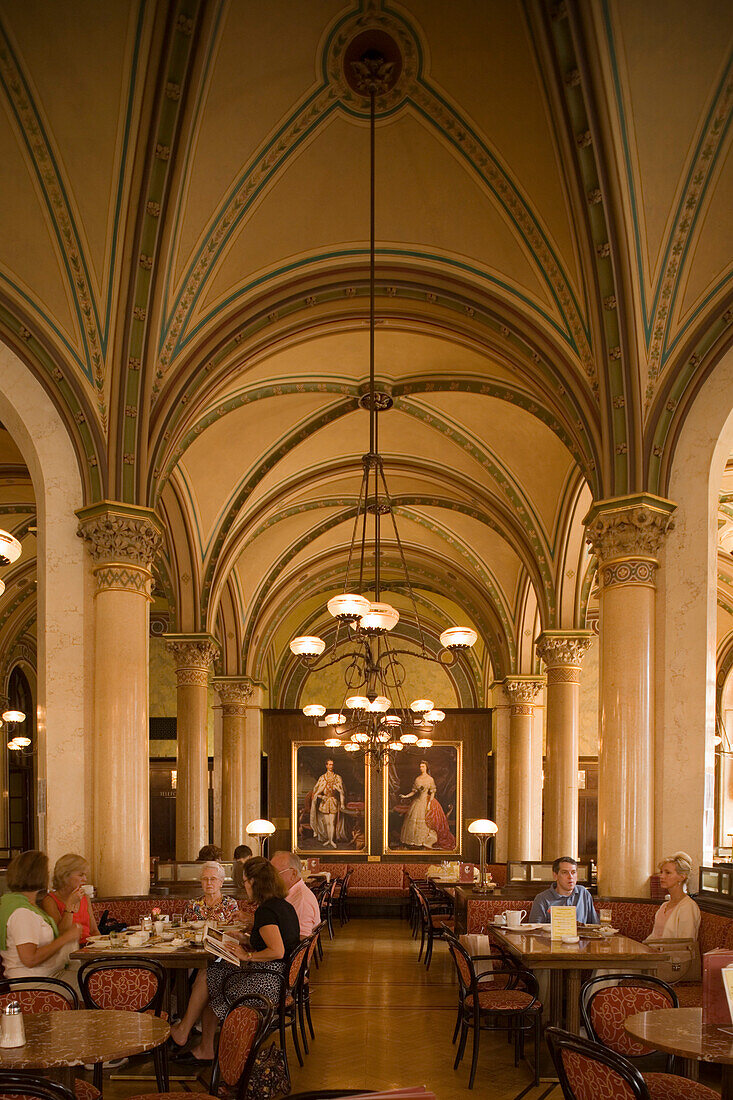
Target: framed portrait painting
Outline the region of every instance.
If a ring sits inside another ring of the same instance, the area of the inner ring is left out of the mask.
[[[349,754],[341,750],[332,751],[320,744],[312,742],[292,742],[292,833],[294,850],[301,854],[364,853],[368,852],[369,820],[369,788],[366,764],[362,753]]]
[[[435,853],[438,860],[460,852],[461,845],[462,755],[460,742],[434,742],[431,748],[415,751],[407,750],[395,755],[395,759],[383,770],[383,804],[384,808],[383,853]]]

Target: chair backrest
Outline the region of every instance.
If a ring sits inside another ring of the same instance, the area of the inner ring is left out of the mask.
[[[307,939],[307,943],[308,945],[306,954],[307,964],[309,966],[318,945],[318,939],[319,937],[326,927],[326,921],[321,921],[313,930],[312,934]]]
[[[297,946],[293,950],[289,955],[286,969],[287,977],[287,991],[292,993],[297,985],[304,965],[307,957],[309,943],[309,939],[305,939]]]
[[[0,1010],[10,1002],[15,1000],[19,1002],[24,1013],[35,1014],[78,1009],[78,998],[73,988],[66,983],[57,979],[37,977],[39,978],[23,978],[3,979],[0,983]]]
[[[243,1100],[256,1055],[272,1021],[274,1006],[268,998],[258,994],[249,994],[233,1002],[222,1023],[212,1071],[210,1090],[212,1095],[217,1096],[222,1085],[229,1096],[234,1092],[239,1100]]]
[[[651,1100],[644,1079],[638,1069],[624,1058],[603,1046],[553,1027],[547,1027],[545,1035],[558,1075],[565,1100]]]
[[[84,1003],[87,1008],[111,1009],[141,1012],[154,1012],[156,1016],[161,1014],[166,982],[165,972],[159,964],[152,960],[129,956],[119,959],[95,959],[83,964],[79,971],[78,980]]]
[[[660,979],[651,976],[628,974],[612,976],[615,984],[608,986],[609,975],[592,978],[583,985],[580,995],[580,1006],[583,1023],[590,1039],[627,1058],[643,1057],[654,1050],[626,1033],[623,1023],[627,1018],[641,1012],[678,1007],[678,1000],[673,988]]]
[[[16,1100],[24,1100],[29,1097],[35,1100],[75,1100],[73,1093],[59,1083],[40,1077],[0,1070],[0,1097]]]

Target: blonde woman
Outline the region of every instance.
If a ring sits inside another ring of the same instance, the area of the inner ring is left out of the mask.
[[[89,898],[83,888],[87,882],[89,867],[87,862],[81,855],[70,853],[58,858],[53,873],[53,889],[41,900],[41,908],[59,925],[65,913],[69,912],[73,923],[80,926],[80,944],[84,944],[91,935],[98,935],[99,931]]]
[[[0,952],[6,978],[24,977],[67,977],[68,954],[77,946],[80,932],[79,926],[74,924],[69,913],[64,914],[58,925],[38,904],[38,894],[46,891],[48,884],[48,858],[42,851],[31,850],[14,857],[8,866],[6,876],[8,892],[0,897]]]
[[[661,886],[670,897],[658,908],[652,932],[645,942],[659,945],[660,949],[669,950],[672,957],[669,964],[665,964],[656,971],[657,975],[667,981],[694,980],[699,974],[699,958],[698,935],[701,919],[699,907],[687,893],[688,881],[692,871],[692,859],[686,852],[678,852],[660,861],[659,868]],[[683,941],[677,949],[673,948],[671,941]]]

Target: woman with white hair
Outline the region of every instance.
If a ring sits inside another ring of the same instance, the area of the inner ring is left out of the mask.
[[[238,912],[238,904],[234,898],[223,896],[222,887],[226,872],[222,865],[214,861],[208,861],[201,866],[201,882],[203,893],[203,897],[188,902],[184,911],[183,917],[184,921],[204,920],[208,921],[231,922]]]
[[[662,889],[667,893],[668,899],[658,908],[652,932],[645,942],[658,944],[661,950],[670,950],[671,960],[656,971],[658,976],[669,982],[694,979],[698,975],[699,967],[698,935],[701,919],[699,907],[687,892],[687,885],[692,869],[692,857],[684,852],[678,852],[661,861],[658,865]],[[673,941],[688,941],[673,948],[671,942]]]

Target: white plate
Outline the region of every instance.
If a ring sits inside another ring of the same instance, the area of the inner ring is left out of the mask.
[[[91,935],[87,937],[87,943],[99,943],[100,941],[104,941],[109,942],[109,936],[107,935],[97,934],[99,935]]]

